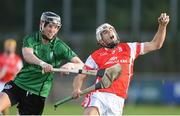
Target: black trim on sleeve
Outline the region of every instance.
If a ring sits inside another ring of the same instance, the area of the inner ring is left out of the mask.
[[[97,83],[96,85],[95,83],[95,90],[103,88],[101,86],[101,83]]]
[[[80,69],[78,73],[81,74],[82,74],[82,69]]]
[[[99,71],[98,69],[97,76],[102,77],[104,76],[105,70],[106,69],[100,69]]]

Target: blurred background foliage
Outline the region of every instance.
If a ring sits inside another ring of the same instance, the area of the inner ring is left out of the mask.
[[[126,42],[137,41],[141,42],[153,40],[152,39],[158,27],[157,19],[161,12],[166,12],[171,15],[170,8],[170,4],[171,0],[140,0],[140,5],[139,27],[137,32],[133,33],[132,30],[132,21],[133,23],[132,10],[133,0],[106,0],[105,9],[105,17],[104,21],[114,25],[120,37],[122,42]],[[63,26],[58,35],[73,48],[76,50],[77,54],[82,57],[83,61],[88,57],[88,54],[98,48],[95,37],[95,30],[98,25],[96,20],[97,20],[97,0],[72,0],[70,4],[71,4],[70,28],[70,32],[66,33]],[[172,28],[171,23],[173,20],[172,18],[168,27],[167,38],[163,47],[163,48],[155,53],[151,53],[142,57],[140,57],[135,66],[135,70],[138,72],[147,72],[151,71],[156,72],[178,72],[180,69],[179,63],[180,55],[179,51],[180,49],[179,44],[180,42],[179,37],[180,23],[177,23],[177,28],[175,33]],[[0,15],[1,13],[0,26],[0,33],[1,43],[5,39],[9,37],[15,37],[20,44],[24,35],[28,33],[25,32],[25,0],[1,0]],[[32,15],[32,32],[39,30],[39,20],[42,12],[47,11],[51,11],[55,12],[61,16],[62,20],[62,24],[64,24],[63,4],[63,0],[33,0]],[[21,54],[21,49],[17,51]],[[180,16],[178,13],[177,18]],[[2,50],[3,45],[0,49]],[[180,2],[177,3],[180,5]],[[21,46],[21,44],[18,45]],[[20,47],[17,48],[20,49]]]
[[[156,108],[151,110],[153,111],[148,113],[145,108],[151,109],[145,106],[137,110],[142,113],[135,113],[136,111],[131,109],[129,111],[127,106],[125,110],[125,114],[162,114],[162,111],[165,110],[164,114],[180,114],[178,108],[172,107],[173,111],[169,110],[169,105],[180,104],[180,72],[180,51],[180,24],[178,19],[180,19],[180,0],[1,0],[0,9],[0,44],[1,42],[0,50],[2,53],[4,40],[8,38],[15,38],[18,44],[17,53],[21,54],[22,39],[25,35],[39,30],[39,23],[42,12],[47,11],[52,11],[60,15],[62,20],[62,27],[58,35],[58,37],[67,43],[79,56],[84,62],[91,52],[99,48],[98,43],[97,45],[95,32],[97,27],[101,24],[107,22],[113,25],[118,33],[121,42],[144,42],[152,40],[157,30],[158,26],[157,18],[160,16],[160,13],[165,12],[170,15],[170,22],[168,26],[166,40],[163,46],[160,50],[139,57],[135,62],[134,68],[135,72],[134,79],[131,83],[129,90],[127,103],[134,104],[146,103],[151,104],[160,104],[164,107],[168,106],[168,109],[158,109],[159,106],[151,106]],[[70,75],[69,78],[55,78],[52,90],[48,100],[51,103],[72,93],[72,83],[74,75]],[[88,78],[88,86],[94,82],[94,78]],[[50,112],[49,110],[45,110],[45,113]],[[161,112],[156,113],[155,109]],[[72,106],[76,108],[77,104]],[[68,110],[67,112],[71,113],[76,111],[71,112]],[[58,73],[55,77],[59,77]],[[136,104],[133,108],[137,108]],[[47,104],[47,109],[50,109]],[[69,108],[63,108],[67,110]]]

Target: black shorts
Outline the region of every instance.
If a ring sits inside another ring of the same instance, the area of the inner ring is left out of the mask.
[[[11,82],[6,83],[2,92],[5,92],[8,96],[10,100],[11,104],[12,107],[13,105],[18,104],[18,106],[17,107],[20,115],[41,115],[43,111],[44,107],[45,99],[45,97],[43,97],[36,95],[24,90],[19,87],[14,83],[12,82],[14,81],[9,81]]]

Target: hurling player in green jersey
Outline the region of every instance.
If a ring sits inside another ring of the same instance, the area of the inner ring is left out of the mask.
[[[44,12],[41,17],[40,24],[40,31],[26,36],[23,40],[23,46],[22,51],[25,62],[23,67],[17,75],[14,80],[5,84],[4,89],[0,94],[0,113],[4,109],[13,105],[18,104],[18,110],[20,115],[41,115],[43,111],[45,99],[48,95],[50,91],[52,85],[53,75],[52,71],[53,67],[60,68],[61,61],[65,59],[71,62],[64,64],[61,68],[71,69],[78,68],[82,68],[84,64],[72,50],[61,40],[56,36],[58,31],[61,27],[61,20],[60,16],[52,12]],[[43,69],[45,73],[41,73]]]

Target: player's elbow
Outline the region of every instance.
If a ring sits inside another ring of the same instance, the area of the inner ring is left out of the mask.
[[[33,53],[33,49],[31,48],[23,48],[22,50],[22,54],[25,61],[28,62],[28,61],[31,57]]]
[[[163,44],[164,43],[158,43],[156,46],[157,51],[158,50],[162,48]]]
[[[157,44],[155,47],[156,50],[158,50],[162,48],[162,44]]]
[[[23,59],[26,61],[28,56],[27,55],[26,53],[22,52]]]
[[[163,44],[159,42],[153,41],[152,40],[151,45],[153,50],[157,50],[161,49]]]
[[[24,52],[22,52],[23,58],[26,62],[28,61],[28,57],[29,57],[28,53]]]

